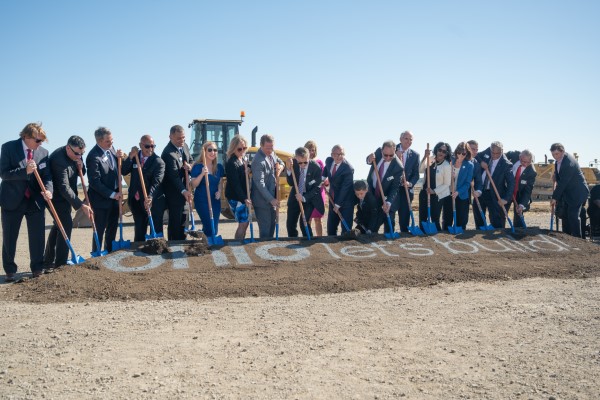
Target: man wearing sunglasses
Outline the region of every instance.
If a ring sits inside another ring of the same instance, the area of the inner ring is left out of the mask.
[[[15,275],[18,269],[15,259],[17,241],[23,217],[27,218],[30,258],[30,267],[34,278],[43,273],[43,261],[45,234],[45,199],[52,199],[52,182],[50,170],[48,166],[48,151],[41,146],[42,141],[46,141],[46,135],[40,124],[31,123],[26,125],[20,134],[20,138],[3,144],[0,153],[0,200],[2,231],[2,263],[6,275],[5,282],[15,282]],[[46,190],[42,191],[34,174],[37,169]]]
[[[324,215],[324,203],[321,194],[321,168],[314,160],[310,160],[309,150],[304,147],[300,147],[295,150],[295,155],[294,159],[289,159],[287,163],[287,182],[292,187],[288,200],[288,209],[286,225],[289,237],[298,237],[298,232],[297,227],[299,219],[300,221],[302,235],[306,237],[306,229],[303,221],[301,217],[300,202],[302,205],[307,222],[311,238],[313,235],[309,220],[314,208],[320,213]],[[292,167],[294,172],[298,186],[298,192],[296,192],[292,174]]]
[[[402,196],[406,199],[404,189],[401,185],[403,169],[402,165],[396,154],[396,146],[392,139],[383,143],[382,147],[377,149],[375,153],[371,154],[367,157],[367,161],[371,166],[368,176],[367,181],[369,189],[376,199],[378,206],[378,214],[377,229],[372,233],[376,233],[383,223],[385,233],[391,233],[389,224],[385,223],[388,215],[393,216],[399,203],[398,197]],[[377,175],[381,181],[384,197],[382,198]],[[392,229],[395,227],[395,221],[391,217]],[[376,172],[373,166],[374,159],[378,168]],[[399,191],[402,187],[402,192]]]
[[[58,148],[49,155],[49,166],[52,173],[53,186],[55,194],[53,203],[66,234],[70,239],[73,226],[71,208],[77,210],[81,209],[88,218],[93,218],[91,207],[78,197],[78,167],[85,175],[86,169],[82,160],[86,145],[83,139],[79,136],[74,135],[69,138],[66,145]],[[55,221],[48,236],[44,257],[44,268],[49,269],[66,265],[69,254],[69,249]]]
[[[164,195],[161,184],[163,180],[165,171],[165,163],[155,152],[155,143],[153,139],[150,135],[145,135],[140,138],[139,148],[134,146],[131,150],[128,158],[122,163],[122,174],[125,175],[131,174],[128,192],[128,203],[134,219],[134,241],[144,241],[146,233],[148,232],[148,223],[149,219],[147,210],[150,209],[154,225],[155,233],[163,233],[163,217],[165,205]],[[138,168],[141,168],[145,186],[147,193],[147,200],[144,200],[144,194],[139,175]],[[135,157],[137,153],[140,165],[138,165]]]

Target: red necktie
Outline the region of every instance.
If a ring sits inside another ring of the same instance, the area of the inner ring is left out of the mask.
[[[28,162],[33,159],[32,149],[27,149],[27,162]],[[28,200],[31,196],[31,192],[29,188],[30,187],[27,187],[25,192],[25,196]]]
[[[337,164],[334,163],[334,165],[331,175],[332,177],[336,174],[337,170]]]
[[[513,193],[513,195],[515,198],[515,200],[517,195],[519,184],[519,182],[522,170],[522,167],[519,167],[516,173],[515,180],[515,185]]]

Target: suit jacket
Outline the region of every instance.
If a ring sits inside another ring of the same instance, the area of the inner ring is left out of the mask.
[[[165,170],[164,177],[162,181],[162,188],[163,192],[170,203],[176,204],[181,206],[185,206],[185,199],[181,194],[182,191],[188,189],[187,184],[185,181],[185,173],[183,169],[183,163],[193,164],[193,160],[190,154],[188,145],[184,143],[183,148],[183,156],[179,151],[170,141],[163,151],[160,158],[165,162]]]
[[[459,199],[465,200],[469,198],[469,192],[470,184],[473,178],[474,165],[472,161],[463,160],[457,179],[455,181],[455,189],[459,194]]]
[[[49,157],[49,163],[52,175],[53,186],[55,190],[55,194],[53,200],[53,204],[68,203],[77,211],[84,202],[78,196],[78,189],[77,187],[79,174],[78,173],[77,162],[69,158],[66,151],[66,146],[62,146],[53,151]],[[86,173],[85,165],[82,165],[82,174]]]
[[[511,201],[515,183],[513,174],[512,173],[512,169],[513,165],[505,156],[500,157],[496,166],[493,172],[492,177],[498,191],[500,197],[509,203]],[[491,173],[491,157],[489,161],[486,162]],[[483,179],[484,190],[489,178]],[[490,190],[494,189],[490,184]],[[495,198],[495,194],[491,197]]]
[[[334,203],[342,207],[346,206],[353,207],[354,203],[354,192],[353,188],[354,178],[354,170],[350,163],[345,158],[336,171],[335,175],[331,177],[331,172],[334,162],[333,157],[327,157],[325,164],[325,168],[323,171],[323,176],[329,179],[330,191],[334,199]],[[329,205],[333,207],[333,203]]]
[[[518,187],[516,196],[517,204],[522,204],[525,208],[525,210],[529,210],[531,201],[531,196],[534,184],[536,179],[537,173],[534,168],[532,164],[525,168],[522,172],[518,182],[516,180],[514,184]],[[514,164],[512,171],[516,179],[516,175],[517,169],[521,167],[520,160]]]
[[[243,160],[242,162],[234,153],[225,164],[225,172],[227,179],[225,189],[225,195],[228,200],[234,200],[240,202],[244,202],[248,198],[247,194],[246,173]],[[249,164],[247,168],[251,168]]]
[[[394,205],[401,187],[402,181],[402,174],[404,170],[400,159],[396,155],[391,161],[385,173],[381,178],[381,182],[386,201]],[[374,168],[372,164],[367,178],[368,186],[373,192],[375,195],[375,191],[380,191],[376,180],[377,178],[373,178],[374,172]],[[382,158],[382,151],[380,147],[375,153],[376,163],[378,165]],[[402,194],[404,194],[404,188],[402,188]],[[418,164],[417,166],[417,175],[418,173]]]
[[[420,177],[419,170],[420,157],[419,153],[409,148],[406,152],[406,163],[403,163],[403,165],[407,182],[410,182],[412,186],[409,190],[413,193],[413,189]],[[401,151],[401,144],[396,145],[396,152]],[[401,162],[404,160],[398,156]]]
[[[161,197],[163,193],[161,184],[163,180],[165,171],[165,162],[154,152],[145,162],[142,168],[144,182],[148,197],[154,199]],[[135,200],[135,193],[139,192],[140,201],[143,201],[143,195],[142,188],[139,176],[138,167],[135,158],[133,160],[128,157],[122,164],[122,175],[127,175],[131,173],[130,182],[128,190],[128,204]],[[142,154],[139,152],[138,157],[141,163]]]
[[[471,160],[473,164],[473,174],[474,190],[477,191],[481,192],[483,190],[482,185],[483,184],[482,177],[483,171],[480,162],[477,158],[475,158]]]
[[[369,230],[373,233],[377,232],[378,226],[378,214],[379,206],[377,205],[377,201],[374,195],[369,191],[367,191],[362,206],[358,197],[354,196],[354,204],[357,205],[357,210],[355,220],[356,224],[362,225],[363,229]]]
[[[21,203],[25,201],[25,193],[27,188],[29,188],[31,195],[39,209],[45,208],[45,201],[41,194],[41,189],[34,173],[27,174],[26,167],[27,160],[23,148],[23,142],[21,138],[4,143],[1,148],[0,155],[0,176],[2,180],[0,183],[0,207],[7,211],[12,211],[17,209]],[[53,191],[51,172],[48,163],[48,151],[41,146],[33,152],[33,159],[36,163],[38,167],[38,172],[46,189],[51,192]]]
[[[117,181],[118,177],[117,159],[115,150],[111,146],[110,152],[113,156],[114,165],[111,165],[111,162],[103,149],[96,144],[86,158],[86,163],[88,175],[89,187],[88,193],[92,209],[105,209],[110,208],[115,200],[110,197],[112,193],[118,191],[118,185]]]
[[[275,176],[274,165],[267,161],[265,153],[259,148],[252,161],[251,168],[252,172],[251,197],[254,206],[266,208],[275,197],[275,191],[277,183]],[[275,163],[284,164],[273,151],[272,156]]]
[[[321,168],[314,160],[310,160],[307,169],[305,181],[305,191],[303,195],[305,202],[310,204],[322,214],[325,212],[323,199],[321,195],[321,191],[322,173]],[[296,193],[295,187],[293,181],[293,177],[291,174],[287,176],[287,182],[292,188],[288,199],[288,203],[297,201],[295,197]],[[300,168],[295,158],[293,161],[293,168],[298,186],[300,182]]]
[[[585,202],[589,195],[589,188],[577,161],[571,154],[565,152],[561,164],[559,173],[555,170],[554,177],[557,184],[551,199],[560,200],[562,196],[567,205],[580,205]]]

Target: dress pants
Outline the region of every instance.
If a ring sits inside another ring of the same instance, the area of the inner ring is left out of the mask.
[[[463,200],[457,197],[455,201],[456,213],[456,225],[460,227],[464,230],[466,230],[466,225],[468,224],[470,203],[468,198]]]
[[[258,225],[259,229],[259,237],[262,239],[272,239],[275,233],[276,217],[276,210],[270,203],[266,203],[264,207],[263,205],[257,206],[254,202],[254,215]]]
[[[441,231],[440,218],[441,213],[443,206],[443,199],[439,202],[437,195],[434,194],[430,196],[431,209],[430,212],[431,218],[431,222],[435,224],[438,232]],[[425,231],[423,227],[423,222],[427,222],[428,217],[427,202],[427,193],[425,188],[419,192],[419,224],[421,229]]]
[[[398,196],[396,202],[396,207],[398,216],[400,231],[403,232],[409,232],[408,228],[410,224],[410,215],[409,208],[411,207],[414,197],[413,193],[409,192],[410,203],[408,203],[404,186],[401,186],[399,190]],[[396,212],[390,212],[390,216],[393,222],[394,221]]]
[[[129,203],[134,221],[134,242],[145,241],[145,235],[151,231],[149,227],[149,220],[147,211],[142,200],[134,200]],[[151,211],[155,232],[158,234],[163,232],[163,226],[164,204],[164,198],[154,199],[152,204]]]
[[[338,227],[341,223],[339,216],[333,211],[333,206],[330,202],[327,223],[327,235],[332,236],[336,236],[338,233]],[[354,210],[353,205],[345,205],[339,208],[339,212],[346,223],[350,228],[353,220]],[[345,228],[342,227],[341,232],[345,232]]]
[[[104,238],[104,249],[112,253],[112,243],[116,238],[117,230],[119,222],[119,212],[118,201],[114,200],[109,208],[100,208],[94,209],[94,219],[96,226],[100,245],[102,245]],[[93,236],[92,239],[92,252],[102,251],[101,249],[97,249],[96,243]]]
[[[300,222],[301,232],[304,237],[306,237],[306,229],[302,218],[301,213],[300,207],[297,201],[293,201],[288,203],[288,207],[286,224],[288,235],[288,237],[298,237],[298,221]],[[308,222],[314,208],[311,204],[307,203],[303,203],[304,210],[305,216]],[[309,222],[308,230],[311,237],[313,237],[312,229]]]
[[[565,203],[565,207],[564,212],[565,216],[562,220],[563,224],[563,228],[562,229],[564,233],[571,235],[575,237],[582,238],[583,236],[582,230],[581,213],[583,204],[575,205]]]
[[[49,235],[46,244],[43,263],[45,268],[59,267],[67,264],[67,260],[69,259],[69,249],[55,220],[49,232]],[[73,225],[71,211],[71,205],[65,201],[56,201],[54,204],[55,209],[66,234],[70,240],[71,236]]]
[[[505,228],[506,219],[500,205],[499,206],[497,198],[493,189],[488,189],[483,191],[482,195],[479,197],[480,203],[484,213],[488,211],[489,218],[489,222],[494,228],[498,229]]]
[[[17,209],[8,211],[2,208],[1,213],[3,235],[2,242],[2,262],[5,273],[10,274],[17,273],[18,267],[15,261],[17,241],[23,217],[25,217],[27,224],[29,241],[30,267],[32,272],[41,272],[43,269],[43,261],[45,234],[45,208],[39,209],[34,199],[24,199]]]
[[[185,240],[186,237],[184,229],[184,225],[186,220],[185,207],[185,201],[182,202],[181,199],[174,198],[170,197],[171,196],[183,196],[180,194],[171,194],[166,199],[166,204],[169,212],[168,227],[168,240]]]

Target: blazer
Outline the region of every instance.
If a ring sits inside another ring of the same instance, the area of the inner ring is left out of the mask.
[[[458,175],[455,179],[455,190],[459,193],[458,197],[463,200],[469,199],[469,194],[470,184],[473,178],[474,166],[473,162],[464,159],[458,172]]]
[[[161,184],[164,178],[165,170],[165,162],[154,152],[143,164],[142,171],[144,182],[148,197],[152,199],[156,199],[164,195]],[[135,199],[135,193],[139,192],[140,201],[143,201],[143,195],[141,183],[139,176],[138,167],[135,158],[133,160],[128,157],[122,164],[121,174],[126,175],[131,174],[128,192],[128,203],[131,204]],[[142,154],[139,152],[138,157],[141,163]]]
[[[482,178],[483,171],[479,161],[477,158],[476,158],[469,160],[472,162],[473,166],[473,175],[472,179],[474,183],[474,190],[477,191],[482,192],[483,189],[482,186],[483,183]]]
[[[378,228],[378,212],[379,206],[377,205],[377,201],[374,195],[369,191],[367,191],[362,205],[360,204],[360,200],[354,194],[354,204],[357,205],[357,210],[355,220],[356,224],[362,225],[363,229],[368,230],[375,234]]]
[[[254,207],[267,207],[271,201],[275,198],[275,191],[277,183],[275,179],[274,164],[272,167],[269,161],[267,161],[265,153],[259,148],[252,161],[251,167],[252,173],[251,199]],[[273,152],[272,156],[275,163],[283,164],[282,160],[278,158],[275,152]]]
[[[334,203],[342,207],[346,206],[353,207],[354,203],[354,192],[353,188],[354,176],[354,169],[348,161],[345,158],[338,167],[334,176],[331,176],[331,172],[334,162],[333,157],[328,157],[325,162],[325,167],[323,171],[323,176],[329,179],[330,191],[334,200]],[[333,207],[333,203],[329,205]]]
[[[492,178],[498,191],[500,197],[506,201],[511,202],[515,183],[512,171],[513,164],[504,156],[500,157],[492,175]],[[483,178],[483,173],[486,172],[482,169],[483,190],[487,186],[487,182],[489,178],[487,178],[487,172],[485,178]],[[485,161],[488,165],[488,169],[491,173],[491,165],[492,161],[490,157],[490,161]],[[490,184],[490,190],[494,189]],[[495,194],[491,197],[496,198]]]
[[[525,168],[522,172],[518,182],[515,181],[515,186],[518,187],[516,196],[517,204],[523,205],[525,210],[529,210],[531,201],[531,196],[534,184],[536,179],[537,173],[534,168],[532,164]],[[516,175],[517,169],[521,167],[520,160],[514,164],[512,171],[513,175],[516,179]]]
[[[45,206],[45,201],[41,193],[41,189],[34,173],[27,174],[26,167],[27,160],[23,148],[23,140],[21,138],[4,143],[1,148],[0,155],[0,176],[2,180],[0,183],[0,207],[6,211],[15,211],[25,199],[25,193],[28,187],[38,208],[42,210]],[[48,163],[48,151],[41,146],[33,152],[33,159],[36,163],[38,168],[38,172],[46,190],[52,192],[53,190],[51,173]]]
[[[411,182],[412,187],[408,189],[413,193],[413,189],[420,177],[419,170],[419,166],[420,154],[410,148],[406,152],[407,154],[406,159],[406,163],[403,165],[407,182]],[[396,145],[396,152],[402,164],[403,157],[402,159],[398,154],[401,149],[401,144]]]
[[[110,208],[114,200],[110,197],[112,193],[118,191],[118,185],[117,180],[118,176],[116,151],[111,146],[110,152],[113,156],[114,166],[112,166],[103,149],[96,144],[89,153],[86,159],[86,163],[89,183],[89,189],[88,193],[92,209],[105,209]]]
[[[191,165],[193,161],[190,153],[188,145],[184,142],[182,155],[177,148],[170,141],[165,148],[164,148],[160,158],[165,162],[165,170],[164,177],[162,181],[162,190],[168,200],[173,204],[181,206],[185,206],[185,198],[181,194],[183,190],[188,190],[187,182],[185,182],[185,173],[183,169],[184,161]]]
[[[62,146],[53,151],[49,157],[49,163],[52,176],[53,186],[55,190],[53,200],[53,204],[68,203],[77,211],[84,202],[78,196],[78,173],[77,162],[69,158],[66,151],[66,146]],[[82,164],[82,173],[86,174],[86,167]]]
[[[402,174],[404,170],[401,160],[395,155],[391,160],[389,165],[385,173],[381,178],[381,185],[387,202],[394,204],[400,191],[402,180]],[[374,173],[374,168],[372,164],[367,178],[368,187],[378,193],[379,188],[375,177],[373,177]],[[380,147],[375,153],[376,164],[378,165],[382,158],[382,151]],[[404,188],[402,188],[402,192],[404,195]]]
[[[247,194],[246,173],[243,160],[242,162],[234,153],[225,164],[225,173],[227,179],[225,189],[225,196],[228,200],[232,200],[244,203],[248,197]],[[251,168],[249,164],[247,168]]]
[[[310,160],[307,169],[305,181],[305,191],[303,195],[305,202],[310,204],[322,214],[325,212],[323,199],[321,195],[321,191],[322,173],[321,168],[314,160]],[[296,192],[291,172],[287,177],[287,183],[292,187],[288,200],[288,205],[292,202],[296,202],[296,197],[295,199]],[[300,174],[300,169],[296,160],[294,158],[293,164],[294,173],[299,186]]]
[[[557,184],[552,196],[552,199],[558,200],[562,198],[569,205],[580,205],[585,202],[589,195],[589,188],[577,161],[571,154],[565,152],[561,164],[560,171],[554,171],[554,177]]]
[[[450,195],[451,175],[451,168],[450,163],[445,159],[440,165],[436,165],[435,170],[435,187],[432,187],[433,190],[438,197],[438,201]],[[423,158],[420,165],[420,172],[426,173],[427,163],[427,158]],[[426,188],[426,179],[423,187]],[[435,161],[432,162],[435,164]]]

